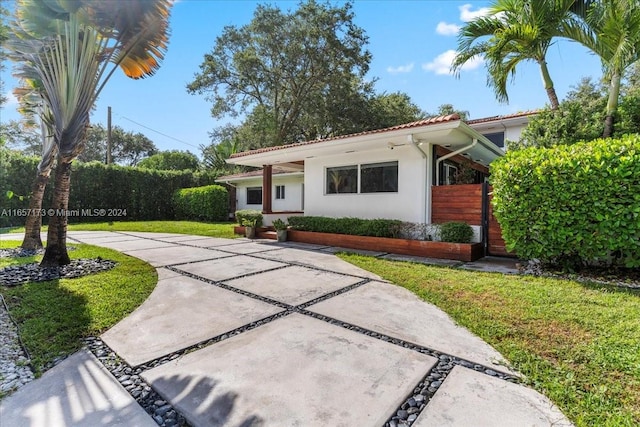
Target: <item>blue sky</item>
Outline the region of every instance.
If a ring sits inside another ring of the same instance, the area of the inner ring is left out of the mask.
[[[428,0],[417,1],[358,0],[354,4],[355,22],[366,31],[373,57],[368,78],[378,78],[376,86],[378,92],[406,92],[423,111],[435,112],[440,104],[449,103],[459,109],[469,111],[471,119],[541,108],[548,102],[537,65],[530,63],[518,68],[515,81],[508,86],[510,104],[498,104],[492,91],[486,87],[486,73],[481,60],[469,65],[458,78],[449,74],[449,65],[457,44],[457,29],[467,21],[483,11],[491,2],[483,1]],[[106,123],[108,105],[112,107],[112,122],[128,131],[141,132],[151,139],[160,150],[178,149],[200,154],[199,145],[210,143],[209,132],[216,127],[231,122],[231,118],[213,119],[210,114],[210,104],[200,95],[189,95],[185,88],[199,70],[204,54],[210,51],[225,25],[241,26],[250,22],[256,5],[266,2],[209,0],[179,0],[172,8],[170,44],[162,66],[154,76],[140,80],[130,80],[118,70],[101,94],[92,117],[92,123]],[[601,77],[600,61],[576,43],[560,40],[549,50],[548,63],[560,99],[584,76]],[[19,118],[13,101],[0,110],[0,122]],[[5,83],[4,91],[10,92],[15,84],[10,67],[0,76]],[[284,10],[296,8],[297,1],[270,1]]]

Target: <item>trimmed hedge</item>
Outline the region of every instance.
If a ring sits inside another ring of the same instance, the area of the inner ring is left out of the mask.
[[[444,242],[459,243],[469,243],[472,241],[474,233],[471,226],[464,222],[448,222],[438,226],[440,240]]]
[[[162,171],[112,165],[108,166],[98,162],[83,163],[74,162],[71,175],[71,184],[69,210],[88,210],[94,212],[104,209],[105,215],[89,216],[85,215],[69,216],[69,222],[92,222],[112,220],[169,220],[176,219],[172,199],[178,189],[215,184],[216,174],[208,172],[172,171]],[[8,168],[4,174],[0,174],[0,213],[5,209],[28,209],[29,197],[6,199],[8,189],[18,196],[29,196],[32,184],[36,174],[38,158],[11,155],[9,159]],[[25,218],[20,216],[0,216],[0,226],[24,225]],[[43,208],[48,209],[51,204],[55,170],[53,171],[43,199]],[[42,221],[48,221],[46,215]],[[116,215],[108,216],[109,212]]]
[[[175,192],[173,198],[173,203],[176,216],[177,219],[186,219],[204,221],[223,221],[227,219],[228,207],[228,193],[226,189],[219,185],[208,185],[210,186],[180,189]]]
[[[401,227],[402,221],[386,219],[362,219],[350,217],[336,218],[313,216],[293,216],[288,218],[289,226],[293,229],[307,231],[365,236],[382,237],[397,237],[399,231]]]
[[[255,220],[256,227],[261,227],[263,224],[263,217],[262,212],[258,210],[248,209],[241,210],[236,210],[235,215],[236,219],[239,225],[244,226],[245,219],[252,223]]]
[[[505,157],[494,162],[491,167],[494,196],[493,201],[495,215],[501,226],[508,249],[513,250],[521,257],[574,268],[589,264],[621,266],[632,268],[640,267],[640,135],[626,135],[620,139],[608,139],[551,148],[533,148],[508,152]]]

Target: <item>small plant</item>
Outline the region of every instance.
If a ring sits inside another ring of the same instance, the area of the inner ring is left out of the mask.
[[[288,224],[283,221],[282,219],[278,218],[279,219],[275,219],[272,224],[275,230],[285,230],[288,228]]]
[[[247,218],[242,220],[242,226],[255,228],[257,225],[257,218]]]
[[[458,243],[470,243],[474,235],[472,227],[466,223],[462,222],[449,222],[439,226],[439,232],[441,241],[445,242]]]
[[[261,212],[257,210],[247,209],[242,210],[236,210],[235,215],[239,225],[245,225],[244,222],[246,220],[255,220],[255,224],[253,226],[257,227],[261,227],[263,223],[263,216]]]

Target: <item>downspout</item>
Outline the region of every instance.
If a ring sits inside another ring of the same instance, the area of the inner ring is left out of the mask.
[[[436,160],[436,185],[439,186],[440,184],[440,163],[443,161],[462,153],[474,147],[479,141],[475,138],[474,138],[472,143],[468,146],[461,148],[446,155]]]
[[[427,153],[422,149],[420,145],[413,137],[413,135],[408,135],[408,140],[411,145],[418,150],[422,157],[425,161],[425,165],[423,170],[425,175],[423,180],[425,187],[423,204],[424,206],[422,217],[422,222],[426,224],[430,222],[430,201],[429,194],[430,188],[428,180],[428,167],[429,157]]]

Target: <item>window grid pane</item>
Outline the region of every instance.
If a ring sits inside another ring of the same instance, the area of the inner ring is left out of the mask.
[[[361,180],[360,184],[361,188],[361,193],[398,192],[398,161],[394,162],[389,162],[373,164],[365,164],[361,165],[361,171],[360,176]]]
[[[357,165],[351,165],[349,166],[326,168],[326,194],[357,193],[357,183],[358,169]]]
[[[250,205],[258,205],[262,204],[262,187],[247,187],[246,192],[247,204]]]

